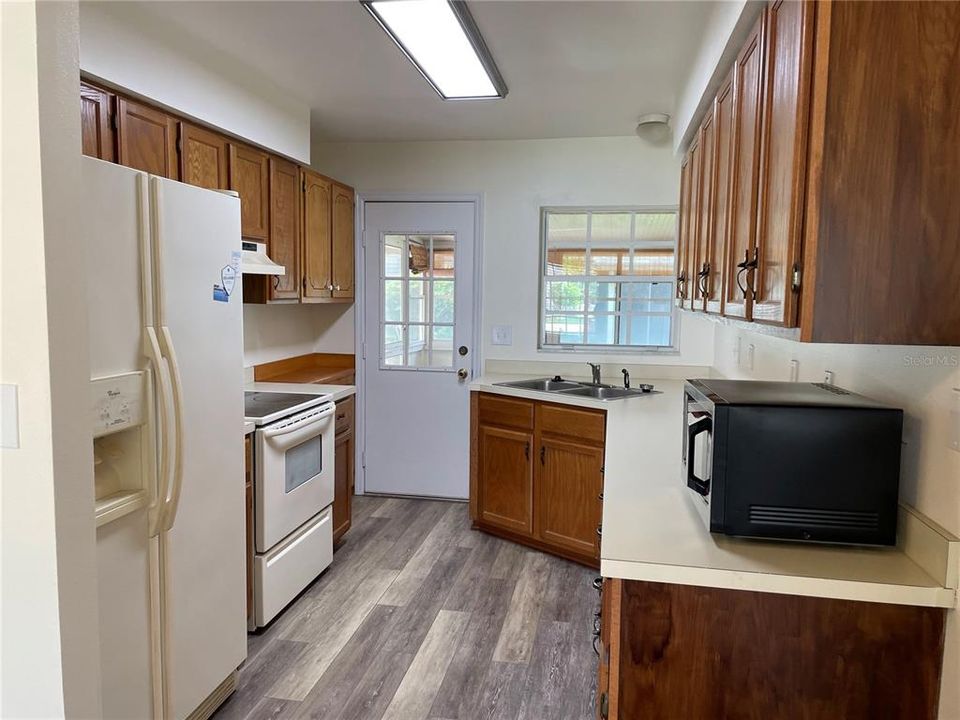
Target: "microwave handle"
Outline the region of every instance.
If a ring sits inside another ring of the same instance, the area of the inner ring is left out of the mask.
[[[712,419],[709,417],[704,417],[689,425],[687,430],[688,434],[687,443],[688,450],[687,465],[687,485],[692,489],[701,495],[707,496],[709,492],[709,480],[705,480],[698,477],[695,473],[695,439],[699,434],[712,430]]]

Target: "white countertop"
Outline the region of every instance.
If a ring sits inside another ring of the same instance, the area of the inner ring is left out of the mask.
[[[494,385],[524,377],[485,375],[471,382],[471,389],[528,399],[599,408],[607,411],[601,554],[601,572],[604,576],[648,581],[921,606],[955,607],[956,591],[939,583],[900,548],[862,548],[752,540],[710,534],[680,481],[683,419],[683,381],[633,378],[634,385],[648,381],[663,393],[607,402]]]
[[[330,394],[333,401],[339,401],[356,394],[356,387],[352,385],[340,385],[305,383],[263,382],[252,382],[245,385],[244,390],[250,392],[271,392],[305,394]]]

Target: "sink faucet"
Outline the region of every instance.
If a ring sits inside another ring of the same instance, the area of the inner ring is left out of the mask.
[[[601,385],[601,368],[600,364],[586,363],[591,367],[592,375],[592,383],[595,385]]]
[[[625,367],[621,371],[624,377],[624,389],[630,389],[630,376],[629,372]]]

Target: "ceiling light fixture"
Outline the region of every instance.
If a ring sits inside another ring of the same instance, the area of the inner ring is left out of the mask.
[[[670,115],[662,113],[649,113],[640,116],[638,124],[636,128],[636,134],[642,139],[653,145],[657,146],[665,144],[670,138],[672,134],[670,126]]]
[[[469,11],[462,0],[359,0],[436,91],[442,99],[480,99],[503,98],[507,93],[507,88]]]

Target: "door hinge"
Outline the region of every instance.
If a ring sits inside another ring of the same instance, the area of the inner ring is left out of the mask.
[[[361,357],[362,359],[366,359],[366,342],[362,342],[364,343],[361,343]]]
[[[119,130],[119,120],[117,112],[110,112],[110,123],[113,130]]]
[[[792,290],[797,291],[801,288],[802,272],[799,263],[795,263],[793,267],[792,278]]]
[[[362,452],[361,453],[361,468],[365,469],[366,465],[365,458],[365,451],[364,451]]]

